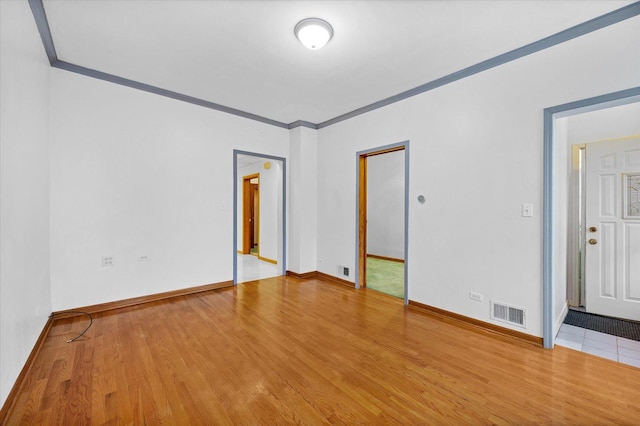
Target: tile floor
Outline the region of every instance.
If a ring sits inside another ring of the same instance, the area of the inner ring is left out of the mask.
[[[563,323],[556,338],[556,345],[562,346],[633,366],[640,368],[640,342],[581,328]]]
[[[246,282],[250,281],[278,276],[279,274],[278,265],[263,261],[258,259],[258,257],[253,255],[244,255],[238,254],[237,269],[237,273],[238,283]]]

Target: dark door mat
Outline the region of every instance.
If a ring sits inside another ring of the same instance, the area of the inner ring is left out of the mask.
[[[602,316],[573,310],[569,310],[567,315],[563,323],[575,326],[604,333],[621,337],[632,340],[640,341],[640,322],[630,321]]]

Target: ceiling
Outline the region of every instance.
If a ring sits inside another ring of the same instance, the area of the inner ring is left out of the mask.
[[[608,0],[540,1],[306,1],[70,0],[42,0],[59,60],[176,92],[285,123],[301,120],[320,123],[546,37],[634,2]],[[321,17],[334,27],[334,37],[324,49],[313,51],[305,49],[293,35],[294,24],[306,17]]]

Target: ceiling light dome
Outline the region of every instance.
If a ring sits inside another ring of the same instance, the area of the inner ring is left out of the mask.
[[[308,18],[299,22],[295,27],[294,32],[296,36],[305,47],[312,50],[316,50],[324,47],[333,35],[333,29],[329,23],[319,18]]]

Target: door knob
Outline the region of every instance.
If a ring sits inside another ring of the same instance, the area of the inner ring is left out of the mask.
[[[589,232],[596,232],[597,230],[597,228],[592,226],[593,227],[589,227]]]
[[[597,240],[592,238],[593,239],[589,239],[588,242],[589,244],[593,245],[597,244]]]

